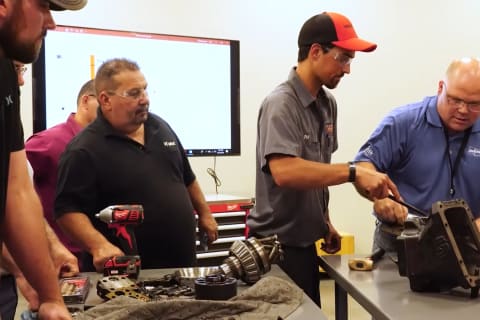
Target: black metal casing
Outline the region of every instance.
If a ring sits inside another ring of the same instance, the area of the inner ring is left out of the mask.
[[[432,214],[427,218],[420,217],[407,220],[403,231],[397,238],[398,265],[400,275],[409,278],[411,291],[426,291],[435,292],[448,290],[458,286],[471,290],[471,297],[477,297],[480,283],[480,234],[476,225],[470,209],[464,200],[459,199],[449,201],[437,202],[432,205]]]

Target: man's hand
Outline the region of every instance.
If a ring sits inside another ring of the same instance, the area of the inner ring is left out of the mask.
[[[321,249],[327,253],[329,254],[333,254],[337,252],[341,249],[341,237],[340,235],[330,222],[326,222],[329,229],[329,231],[327,235],[324,239],[325,242],[322,245]]]
[[[66,248],[62,245],[51,248],[51,254],[53,262],[58,274],[62,277],[71,277],[77,275],[79,272],[78,261],[76,257]]]
[[[396,199],[400,199],[400,195],[398,190],[395,184],[390,179],[386,174],[380,173],[372,169],[367,168],[363,166],[358,165],[356,168],[356,177],[355,186],[359,193],[371,200],[387,198],[391,193]]]
[[[39,302],[39,298],[37,293],[30,285],[23,275],[24,274],[19,274],[21,275],[16,275],[15,279],[16,279],[17,286],[21,293],[28,303],[29,305],[29,309],[33,311],[37,311],[39,308],[40,303]]]
[[[57,302],[46,302],[41,304],[38,313],[38,318],[44,320],[72,320],[72,318],[66,307],[63,303]]]
[[[91,253],[93,257],[93,263],[97,272],[99,272],[103,273],[105,262],[109,259],[115,256],[121,256],[125,255],[122,250],[112,244],[108,242],[105,245],[97,249],[92,251]]]
[[[55,268],[58,274],[63,277],[69,277],[74,276],[79,273],[78,261],[76,257],[63,245],[47,221],[43,221],[45,222],[45,229],[48,241],[49,241],[50,253]]]
[[[400,225],[403,225],[406,219],[408,214],[408,210],[406,207],[399,204],[387,198],[374,200],[374,211],[379,220],[384,222],[393,223]]]
[[[210,212],[206,213],[205,213],[198,217],[199,221],[198,220],[199,229],[204,231],[207,234],[209,243],[210,244],[214,241],[218,239],[218,226],[216,221],[213,216]]]

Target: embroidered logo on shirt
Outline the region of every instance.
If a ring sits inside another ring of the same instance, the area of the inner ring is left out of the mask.
[[[165,147],[169,148],[174,147],[176,147],[176,142],[174,141],[164,141],[163,143]]]
[[[374,153],[373,149],[371,145],[369,145],[363,152],[365,156],[370,157],[372,157]]]
[[[478,148],[470,146],[468,149],[467,153],[472,155],[474,157],[480,157],[480,148]]]
[[[5,97],[4,96],[5,102],[5,106],[8,106],[13,105],[13,99],[11,94],[9,95]]]
[[[332,123],[329,123],[325,124],[325,130],[324,128],[325,133],[327,136],[331,136],[333,135],[334,127]]]

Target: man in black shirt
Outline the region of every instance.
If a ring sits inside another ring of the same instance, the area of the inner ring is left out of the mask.
[[[125,59],[112,59],[102,64],[95,75],[96,94],[100,107],[97,119],[72,140],[61,157],[59,165],[55,212],[58,224],[92,255],[82,261],[82,267],[101,271],[107,259],[123,254],[118,241],[106,224],[95,217],[96,213],[111,205],[126,204],[139,204],[144,207],[145,221],[134,229],[143,268],[181,267],[195,265],[195,223],[194,210],[198,214],[199,228],[205,230],[211,242],[217,239],[217,226],[179,140],[168,124],[161,118],[148,112],[149,98],[146,90],[147,82],[136,63]]]
[[[5,0],[0,2],[0,151],[0,242],[4,242],[21,270],[37,293],[39,298],[39,319],[71,319],[62,299],[58,285],[57,274],[50,256],[44,224],[41,206],[28,173],[23,132],[19,110],[19,93],[16,72],[11,58],[27,64],[36,59],[47,30],[55,28],[55,23],[49,9],[63,10],[67,9],[72,10],[80,9],[86,5],[87,0],[52,0],[48,1],[30,0]]]

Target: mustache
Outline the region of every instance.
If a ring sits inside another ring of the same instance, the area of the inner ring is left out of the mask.
[[[141,105],[137,108],[136,113],[139,113],[148,112],[149,108],[149,104],[145,104],[147,105]]]

